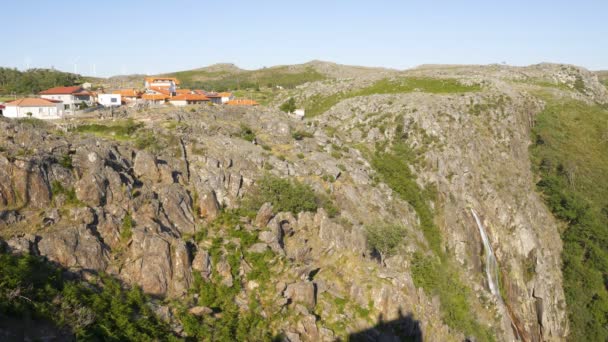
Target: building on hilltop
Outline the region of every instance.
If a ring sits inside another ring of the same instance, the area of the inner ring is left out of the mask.
[[[170,96],[162,94],[143,94],[141,98],[153,104],[164,104],[170,97]]]
[[[121,95],[119,94],[99,94],[97,98],[98,98],[98,102],[101,106],[108,107],[116,107],[121,105],[122,103]]]
[[[162,89],[169,92],[172,96],[176,95],[177,88],[178,88],[180,83],[177,78],[167,77],[145,77],[144,80],[144,86],[148,92],[148,90],[159,91],[157,90]]]
[[[5,108],[2,114],[6,117],[13,118],[24,118],[31,117],[41,119],[58,119],[64,116],[64,106],[62,101],[42,98],[24,98],[13,101],[4,104]]]
[[[200,94],[192,94],[186,93],[188,94],[180,94],[176,96],[171,97],[169,100],[170,103],[176,106],[184,106],[192,104],[201,104],[201,103],[210,101],[210,100],[207,96]]]
[[[134,89],[118,89],[120,90],[115,90],[111,93],[120,95],[122,100],[126,102],[126,103],[133,102],[142,97],[142,93]]]
[[[42,99],[61,101],[63,104],[63,110],[66,114],[75,112],[83,103],[89,106],[95,102],[94,93],[91,92],[84,89],[80,86],[71,86],[67,87],[56,87],[45,90],[39,93]]]

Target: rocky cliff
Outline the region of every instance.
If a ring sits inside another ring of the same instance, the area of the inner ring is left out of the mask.
[[[540,65],[523,68],[499,66],[473,67],[423,67],[405,72],[386,71],[381,86],[374,75],[351,73],[345,78],[308,83],[277,95],[276,105],[293,96],[302,104],[328,104],[320,115],[301,121],[272,108],[227,108],[205,107],[153,109],[127,113],[129,120],[115,119],[43,123],[32,120],[0,120],[0,234],[12,252],[39,255],[89,281],[105,273],[131,286],[142,287],[160,317],[170,324],[178,336],[200,336],[191,322],[214,329],[233,311],[263,318],[267,332],[292,341],[331,341],[341,338],[376,340],[382,335],[432,341],[477,340],[563,341],[568,334],[568,320],[562,285],[559,226],[535,189],[536,177],[530,169],[530,130],[545,103],[541,94],[546,92],[591,103],[608,103],[608,94],[595,75],[573,66]],[[280,211],[276,204],[254,202],[264,175],[307,185],[318,198],[313,210]],[[404,172],[413,176],[413,187],[431,195],[414,204],[378,167],[378,160],[396,146],[404,145],[411,154]],[[449,278],[461,287],[465,303],[448,303],[436,284],[421,278],[419,256],[449,271]],[[471,208],[479,215],[494,251],[500,273],[500,295],[492,295],[486,282],[484,248]],[[390,252],[370,242],[370,231],[387,224],[403,228]],[[462,326],[449,319],[449,312],[460,312],[472,323]],[[424,225],[437,227],[438,250]],[[432,223],[425,219],[428,206]],[[332,76],[340,70],[331,65]]]

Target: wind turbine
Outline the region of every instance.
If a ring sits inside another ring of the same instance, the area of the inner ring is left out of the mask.
[[[74,69],[74,74],[77,74],[78,64],[77,64],[80,58],[80,56],[78,56],[74,58],[73,57],[72,61]]]

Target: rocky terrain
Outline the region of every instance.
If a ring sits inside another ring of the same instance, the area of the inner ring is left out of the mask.
[[[245,325],[251,341],[277,336],[289,341],[387,340],[444,341],[562,341],[569,335],[568,313],[562,285],[560,225],[537,192],[528,149],[536,115],[545,109],[548,96],[601,105],[608,104],[608,93],[595,74],[578,67],[544,64],[521,68],[502,66],[424,66],[407,71],[377,70],[314,62],[307,66],[325,77],[278,93],[269,107],[248,108],[190,107],[125,112],[124,118],[99,120],[81,119],[48,123],[0,119],[0,235],[10,253],[38,255],[94,284],[104,273],[121,281],[127,287],[141,287],[157,315],[170,326],[176,337],[203,339],[220,332],[198,331],[197,325],[218,329],[230,313],[240,313],[242,321],[265,322],[264,326]],[[314,192],[313,205],[287,211],[288,196],[275,203],[262,190],[265,184],[279,184],[285,178]],[[486,231],[499,268],[500,294],[493,294],[489,288],[484,246],[472,211],[476,211]],[[276,109],[291,97],[316,115],[300,120]],[[378,244],[372,231],[400,226],[394,242],[390,230]],[[390,173],[391,157],[405,163],[402,172]],[[236,328],[232,338],[243,339]],[[400,175],[410,175],[399,184]]]

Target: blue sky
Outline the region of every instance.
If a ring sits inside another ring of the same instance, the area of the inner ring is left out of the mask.
[[[328,60],[343,64],[389,67],[403,69],[429,63],[450,64],[482,64],[506,62],[513,65],[527,65],[545,61],[575,64],[594,70],[608,69],[608,27],[605,23],[608,7],[608,0],[551,1],[541,0],[518,1],[469,0],[401,1],[344,1],[340,0],[278,1],[121,0],[87,1],[3,0],[0,24],[4,31],[0,55],[0,65],[24,69],[28,67],[48,67],[90,75],[107,76],[126,73],[157,73],[190,69],[221,62],[230,62],[247,69],[283,64],[301,63],[314,59]]]

